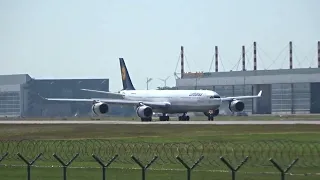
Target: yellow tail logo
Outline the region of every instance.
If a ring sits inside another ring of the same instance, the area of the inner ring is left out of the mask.
[[[126,70],[123,66],[121,69],[122,80],[124,80],[122,81],[126,80]]]

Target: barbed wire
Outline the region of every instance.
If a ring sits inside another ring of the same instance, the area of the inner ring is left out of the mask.
[[[114,163],[129,164],[135,163],[131,158],[132,154],[142,162],[146,163],[150,161],[154,156],[158,156],[156,164],[166,165],[169,164],[181,164],[176,158],[178,156],[183,159],[186,163],[192,164],[197,161],[203,154],[204,158],[198,166],[213,166],[226,167],[219,158],[222,156],[230,162],[236,164],[240,162],[248,155],[250,159],[245,166],[272,166],[269,161],[270,158],[276,159],[278,163],[289,164],[294,158],[299,158],[299,162],[295,167],[319,167],[320,163],[320,142],[305,142],[286,140],[274,140],[243,142],[209,141],[176,142],[162,143],[140,142],[132,142],[115,140],[95,139],[87,139],[83,140],[23,140],[15,141],[11,140],[5,141],[0,141],[0,156],[8,152],[7,160],[20,160],[16,153],[20,153],[25,157],[32,159],[40,153],[43,153],[39,160],[46,161],[57,161],[53,156],[54,153],[67,160],[71,158],[78,152],[80,157],[77,157],[77,162],[93,162],[92,153],[107,160],[117,154],[118,156]]]

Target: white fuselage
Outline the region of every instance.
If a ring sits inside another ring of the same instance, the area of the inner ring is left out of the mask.
[[[210,110],[214,110],[219,108],[221,104],[221,100],[219,94],[213,91],[209,90],[124,90],[119,93],[123,94],[123,98],[129,100],[143,101],[154,102],[167,102],[171,104],[167,109],[161,108],[154,108],[154,112],[171,113],[175,113],[198,112],[207,112]]]

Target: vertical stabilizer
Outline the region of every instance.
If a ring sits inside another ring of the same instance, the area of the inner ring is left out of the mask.
[[[134,86],[133,85],[130,77],[126,66],[123,58],[119,58],[120,62],[120,67],[122,80],[123,86],[123,90],[135,90]]]

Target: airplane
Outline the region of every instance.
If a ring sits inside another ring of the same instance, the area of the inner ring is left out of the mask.
[[[205,116],[207,116],[209,121],[213,121],[215,116],[219,116],[219,109],[222,103],[226,101],[229,103],[229,109],[233,112],[240,112],[244,110],[245,104],[240,100],[251,98],[257,98],[261,97],[262,91],[259,92],[258,95],[247,96],[221,97],[217,92],[210,90],[136,90],[132,82],[123,58],[119,58],[123,89],[118,92],[111,92],[88,89],[82,89],[80,90],[116,95],[120,98],[113,99],[109,98],[93,99],[77,99],[55,98],[44,98],[50,101],[93,102],[92,111],[95,115],[101,116],[109,112],[109,104],[127,105],[134,106],[137,115],[140,117],[141,121],[152,121],[152,115],[155,113],[162,113],[162,116],[158,116],[160,121],[169,121],[169,114],[183,114],[179,117],[179,121],[189,121],[190,117],[186,114],[189,112],[203,112]]]

